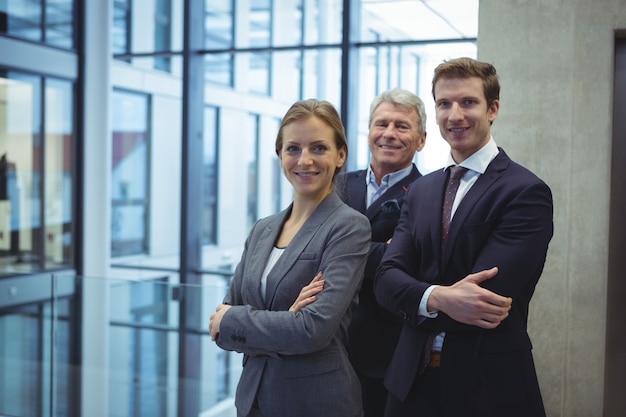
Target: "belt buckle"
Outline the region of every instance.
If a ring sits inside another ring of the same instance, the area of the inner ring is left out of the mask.
[[[429,362],[427,367],[436,368],[440,367],[441,359],[441,352],[431,352]]]

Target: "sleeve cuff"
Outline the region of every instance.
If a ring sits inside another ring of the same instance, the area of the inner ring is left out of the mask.
[[[432,285],[427,288],[422,297],[419,307],[418,311],[418,315],[423,317],[430,318],[436,318],[438,315],[438,311],[432,312],[427,312],[427,302],[429,297],[431,293],[438,285]]]

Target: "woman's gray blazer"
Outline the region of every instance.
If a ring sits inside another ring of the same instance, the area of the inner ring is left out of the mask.
[[[244,353],[243,369],[237,390],[235,402],[239,416],[248,416],[255,401],[265,417],[349,417],[362,415],[360,385],[346,353],[347,331],[351,317],[351,309],[358,301],[357,296],[364,274],[371,234],[368,218],[343,203],[335,193],[331,193],[314,211],[287,247],[268,275],[265,299],[261,293],[261,275],[283,224],[291,211],[291,207],[277,214],[258,221],[247,238],[241,260],[237,267],[224,302],[233,306],[223,316],[217,343],[221,348]],[[324,288],[315,301],[296,313],[288,311],[302,289],[319,271],[323,271]]]

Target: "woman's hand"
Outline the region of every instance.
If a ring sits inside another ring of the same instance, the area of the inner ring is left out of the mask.
[[[324,286],[324,280],[321,280],[323,273],[319,272],[307,286],[303,287],[300,293],[297,298],[293,304],[289,309],[289,311],[294,313],[299,311],[307,305],[310,304],[316,300],[316,294],[321,292]]]
[[[211,341],[216,341],[217,337],[219,336],[220,326],[222,318],[225,313],[232,306],[225,304],[221,304],[216,307],[216,312],[210,316],[209,330],[211,337]]]

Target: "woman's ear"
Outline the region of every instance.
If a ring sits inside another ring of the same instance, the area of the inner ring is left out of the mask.
[[[340,168],[344,166],[346,155],[346,151],[345,147],[340,150],[339,149],[338,155],[339,153],[338,163],[337,167]]]

